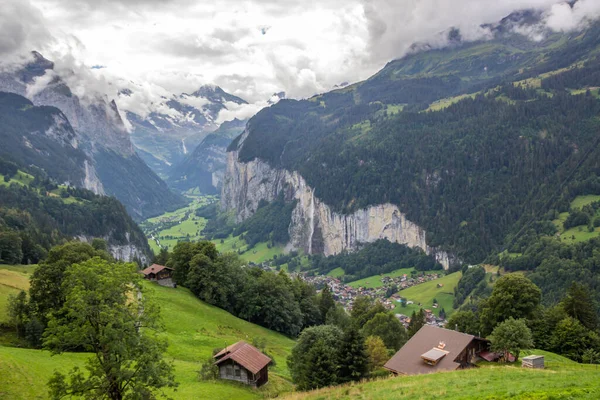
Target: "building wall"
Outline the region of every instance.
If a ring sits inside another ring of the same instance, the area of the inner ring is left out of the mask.
[[[225,362],[219,366],[219,374],[221,379],[224,379],[238,381],[246,384],[250,384],[249,379],[252,380],[252,374],[250,373],[244,368],[233,362]]]

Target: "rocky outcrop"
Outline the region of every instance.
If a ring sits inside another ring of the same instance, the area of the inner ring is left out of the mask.
[[[148,254],[131,242],[124,244],[119,244],[112,242],[109,236],[101,238],[107,242],[108,250],[109,252],[116,260],[126,262],[132,262],[137,258],[142,264],[146,264],[150,261],[148,255]],[[84,235],[76,236],[79,241],[91,244],[94,238],[94,237]],[[129,232],[126,233],[127,241],[129,241]]]
[[[445,251],[427,246],[425,230],[410,220],[393,204],[382,204],[362,209],[346,215],[335,212],[330,207],[315,196],[314,189],[310,187],[299,173],[271,168],[267,163],[259,159],[245,163],[239,162],[237,150],[228,153],[226,174],[224,179],[221,200],[222,209],[235,212],[238,223],[250,216],[256,211],[261,200],[272,201],[283,191],[286,201],[298,200],[292,215],[292,221],[289,228],[290,239],[289,248],[301,249],[310,254],[319,254],[330,255],[339,253],[345,250],[356,250],[359,244],[383,239],[423,249],[426,253],[433,255],[447,270],[454,261],[452,256]],[[246,133],[241,137],[240,144],[245,139]]]

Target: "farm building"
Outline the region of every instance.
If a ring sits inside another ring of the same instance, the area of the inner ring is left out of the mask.
[[[166,279],[171,279],[173,271],[173,269],[168,267],[156,264],[154,264],[139,272],[143,274],[146,279],[153,281],[158,281]]]
[[[442,371],[448,371],[470,367],[482,351],[486,351],[489,346],[489,341],[478,337],[429,325],[424,325],[383,367],[397,375],[411,375],[424,374]]]
[[[253,346],[243,341],[241,341],[225,348],[214,356],[215,362],[219,369],[219,375],[221,379],[234,380],[255,387],[260,387],[268,382],[268,366],[272,360]]]

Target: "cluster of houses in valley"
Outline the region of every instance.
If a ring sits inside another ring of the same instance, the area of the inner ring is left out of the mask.
[[[444,327],[448,321],[444,318],[436,315],[429,309],[424,309],[426,324],[431,326]],[[407,329],[409,325],[412,317],[402,314],[394,314],[404,326]]]
[[[356,288],[352,286],[345,284],[338,278],[323,275],[311,276],[306,274],[302,275],[303,279],[318,288],[323,288],[326,284],[331,291],[334,298],[347,310],[351,310],[354,299],[359,296],[365,296],[369,297],[375,301],[379,301],[387,310],[394,310],[404,300],[406,305],[415,304],[409,299],[403,299],[400,293],[395,293],[389,296],[390,289],[395,287],[397,291],[404,289],[426,282],[441,278],[443,275],[435,273],[412,276],[407,274],[397,277],[373,277],[374,280],[379,279],[383,285],[376,288],[360,287]],[[427,324],[443,327],[447,321],[443,318],[437,317],[431,309],[424,309]],[[406,327],[410,322],[410,317],[402,314],[396,314],[396,316]],[[424,305],[435,309],[439,306],[436,304]],[[444,284],[438,284],[441,289]]]

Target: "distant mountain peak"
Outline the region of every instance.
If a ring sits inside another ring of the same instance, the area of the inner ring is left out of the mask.
[[[200,97],[205,98],[214,103],[222,104],[225,102],[233,102],[237,104],[247,104],[247,102],[239,97],[226,92],[220,86],[214,85],[203,85],[196,91],[191,94],[191,96],[196,97]]]
[[[46,58],[40,53],[36,51],[31,52],[33,59],[26,64],[20,71],[19,79],[25,83],[30,83],[35,78],[41,76],[45,74],[47,70],[54,70],[54,63]]]

